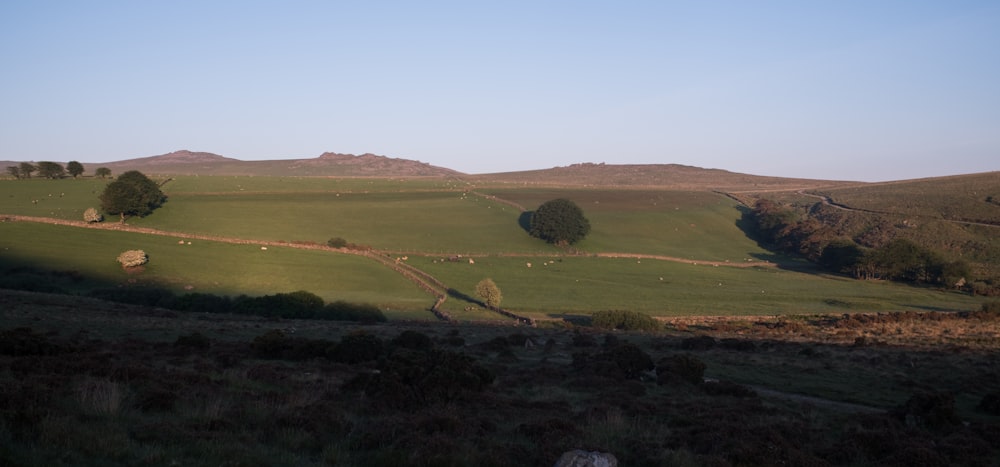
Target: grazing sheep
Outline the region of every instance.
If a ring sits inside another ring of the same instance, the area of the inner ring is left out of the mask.
[[[266,250],[269,249],[265,246],[262,246],[261,249],[262,250]]]

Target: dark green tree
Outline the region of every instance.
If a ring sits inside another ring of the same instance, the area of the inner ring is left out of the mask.
[[[530,222],[530,235],[558,245],[566,245],[575,243],[583,239],[590,231],[591,225],[580,208],[570,200],[560,198],[545,202],[532,214]]]
[[[109,168],[105,167],[100,167],[95,170],[95,175],[103,179],[111,176],[111,171]]]
[[[84,172],[84,166],[80,162],[76,161],[71,161],[67,163],[66,170],[72,177],[76,178]]]
[[[841,238],[832,241],[824,247],[819,258],[819,263],[827,269],[831,271],[842,273],[850,273],[854,272],[864,256],[864,250],[851,239]]]
[[[138,171],[129,171],[124,173],[116,180],[108,184],[100,196],[102,209],[110,214],[120,214],[120,223],[124,223],[126,216],[144,216],[149,214],[163,203],[166,198],[156,183]]]
[[[31,174],[37,171],[39,169],[35,165],[27,162],[23,162],[18,165],[22,178],[31,178]]]
[[[65,175],[65,168],[59,163],[47,161],[40,161],[37,166],[38,173],[41,177],[54,179],[61,178]]]

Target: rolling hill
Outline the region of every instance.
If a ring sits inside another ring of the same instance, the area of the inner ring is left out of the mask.
[[[416,161],[369,154],[356,155],[327,152],[315,158],[278,160],[244,161],[206,152],[196,152],[181,150],[163,155],[90,165],[108,167],[116,174],[128,170],[137,170],[149,174],[190,175],[231,175],[288,176],[381,177],[454,177],[461,173],[451,170]]]

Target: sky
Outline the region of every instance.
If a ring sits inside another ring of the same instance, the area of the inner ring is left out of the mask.
[[[614,164],[680,164],[762,175],[869,181],[895,180],[1000,170],[1000,2],[951,0],[735,1],[343,1],[90,1],[8,0],[0,1],[0,160],[108,162],[182,150],[205,151],[243,160],[313,158],[325,152],[370,153],[425,162],[471,174],[541,169],[586,162]]]

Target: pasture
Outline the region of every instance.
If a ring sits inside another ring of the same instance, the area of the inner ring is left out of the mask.
[[[80,287],[142,285],[168,288],[179,293],[200,292],[224,295],[258,295],[305,290],[315,293],[328,301],[343,300],[378,304],[390,316],[410,318],[414,311],[425,309],[434,301],[429,295],[395,272],[367,258],[339,253],[270,246],[264,251],[259,244],[235,244],[161,236],[20,222],[2,222],[0,226],[0,266],[27,266],[39,269],[78,272],[90,280]],[[115,260],[119,253],[129,249],[143,249],[151,258],[141,272],[126,273]],[[429,314],[421,313],[413,319],[429,319]]]
[[[374,248],[387,257],[409,256],[408,264],[432,275],[459,293],[445,303],[445,310],[460,320],[494,319],[498,316],[479,309],[460,295],[472,295],[475,282],[491,276],[503,290],[505,309],[539,318],[586,315],[598,310],[627,309],[659,316],[704,315],[773,315],[901,310],[968,310],[978,308],[982,300],[965,295],[895,284],[859,281],[801,271],[795,262],[762,249],[740,229],[741,206],[724,195],[705,191],[556,188],[473,187],[460,181],[440,179],[345,179],[289,177],[183,177],[172,178],[162,187],[170,199],[147,218],[130,218],[128,225],[184,235],[200,235],[221,241],[197,240],[181,245],[176,237],[10,222],[0,224],[3,264],[77,271],[93,280],[108,284],[149,283],[179,291],[259,295],[307,289],[329,301],[339,299],[379,304],[390,317],[426,319],[434,297],[388,267],[370,259],[327,251],[274,247],[264,252],[253,242],[293,242],[324,245],[333,236]],[[97,197],[108,181],[96,179],[0,181],[0,213],[80,221],[85,208],[99,205]],[[527,235],[518,205],[530,210],[548,199],[569,198],[581,206],[593,226],[590,236],[573,247],[580,254],[570,255]],[[142,273],[129,276],[113,261],[119,252],[134,248],[146,250],[152,258]],[[720,263],[715,267],[652,259],[652,256]],[[643,259],[596,257],[615,253],[650,256]],[[789,267],[744,267],[763,260]],[[446,261],[461,254],[463,262]],[[221,240],[250,242],[242,246]]]
[[[860,311],[937,310],[971,310],[980,307],[981,300],[966,295],[885,282],[859,281],[831,275],[811,274],[772,267],[742,268],[688,264],[650,259],[539,256],[519,257],[491,257],[473,257],[473,264],[436,257],[410,258],[409,264],[428,272],[462,294],[473,297],[476,282],[488,277],[495,281],[503,293],[503,307],[520,314],[542,319],[585,316],[599,310],[632,310],[663,317],[695,315],[794,315],[824,313],[847,313]],[[444,303],[447,311],[471,304],[456,297]]]

